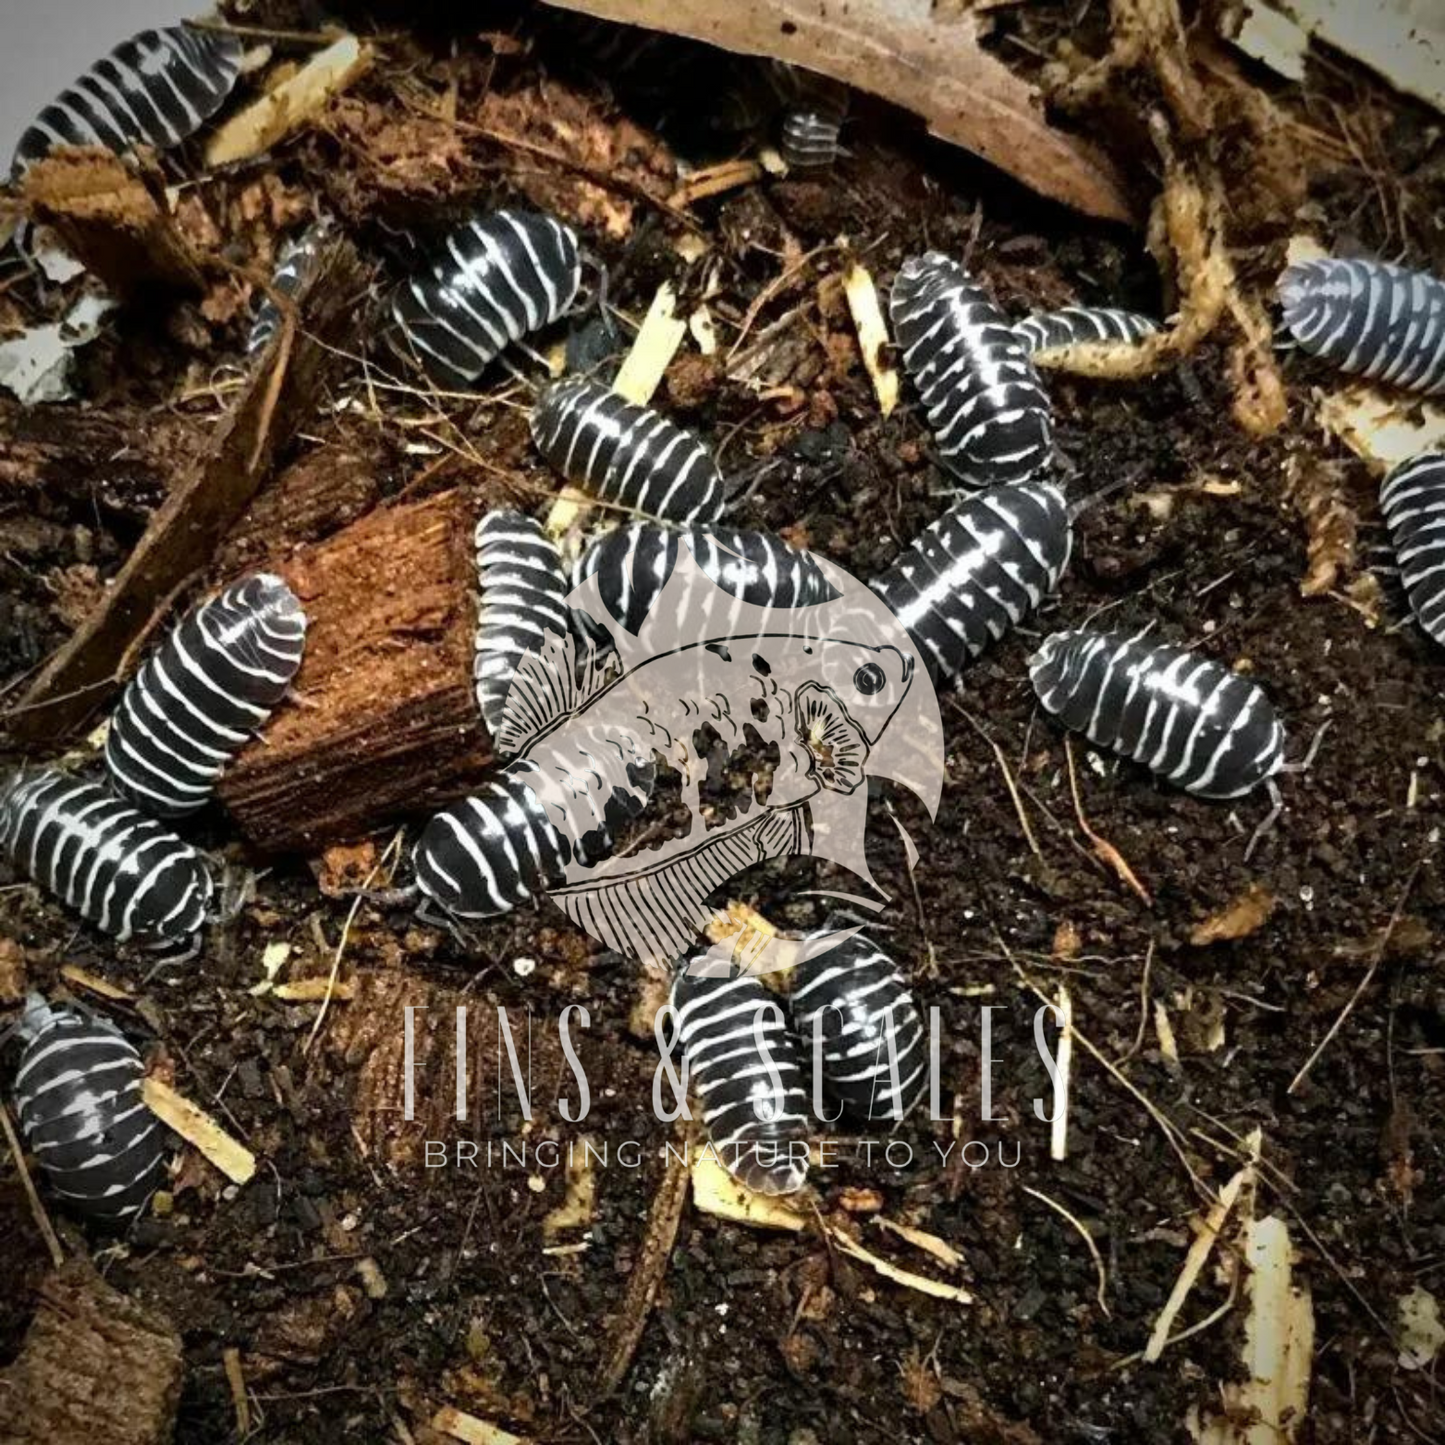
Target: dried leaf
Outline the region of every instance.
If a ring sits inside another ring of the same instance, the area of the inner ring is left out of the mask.
[[[1190,935],[1190,943],[1196,946],[1205,946],[1216,942],[1242,939],[1257,931],[1271,916],[1277,899],[1258,883],[1251,883],[1242,894],[1224,909],[1210,916],[1194,927]]]

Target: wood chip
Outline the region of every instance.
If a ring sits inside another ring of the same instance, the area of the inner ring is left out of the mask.
[[[845,1232],[829,1227],[828,1236],[835,1246],[850,1257],[863,1263],[882,1276],[911,1290],[937,1298],[962,1304],[973,1303],[971,1294],[961,1286],[951,1285],[901,1268],[874,1254]]]
[[[100,977],[74,964],[64,964],[60,971],[60,976],[72,985],[113,1001],[125,1001],[133,999],[136,995],[129,989]]]
[[[1445,409],[1438,402],[1405,393],[1382,391],[1367,383],[1354,383],[1324,396],[1317,407],[1317,418],[1325,433],[1339,440],[1378,471],[1386,471],[1423,452],[1445,447]]]
[[[147,1077],[142,1083],[142,1097],[147,1106],[169,1127],[189,1143],[236,1185],[244,1185],[254,1177],[257,1164],[254,1154],[231,1136],[201,1108],[155,1077]]]
[[[596,1174],[593,1154],[587,1147],[588,1139],[584,1137],[569,1157],[566,1181],[566,1192],[562,1203],[549,1212],[543,1222],[543,1236],[549,1239],[560,1233],[589,1225],[594,1215],[596,1196]]]
[[[857,333],[862,358],[884,417],[888,417],[897,405],[900,385],[898,371],[884,359],[889,355],[889,336],[872,276],[860,263],[853,263],[842,277],[844,291]]]
[[[683,208],[697,201],[749,185],[761,178],[764,170],[758,161],[747,159],[733,159],[700,169],[688,176],[669,198],[669,204]]]
[[[238,1438],[245,1439],[251,1428],[251,1412],[242,1367],[240,1350],[234,1346],[223,1349],[223,1366],[231,1393],[235,1413]]]
[[[252,104],[218,127],[205,146],[205,164],[214,168],[246,159],[269,150],[291,132],[322,111],[328,103],[368,69],[372,60],[372,50],[355,37],[347,34],[313,56],[303,67],[280,81]]]
[[[878,1215],[871,1220],[872,1224],[901,1238],[952,1268],[962,1268],[966,1262],[965,1257],[951,1245],[937,1235]]]
[[[432,1429],[462,1442],[466,1445],[528,1445],[528,1438],[515,1435],[495,1425],[449,1406],[437,1410],[431,1421]]]
[[[329,976],[323,975],[276,985],[272,991],[272,996],[283,1002],[316,1002],[328,998]],[[355,996],[356,989],[354,980],[337,980],[330,988],[330,998],[334,1001],[351,1001]]]
[[[389,1290],[388,1283],[376,1260],[369,1255],[358,1261],[357,1272],[361,1280],[363,1289],[369,1299],[379,1301],[387,1297]]]
[[[702,1147],[694,1152],[691,1168],[693,1198],[697,1208],[704,1213],[733,1222],[761,1228],[798,1232],[807,1227],[808,1219],[786,1197],[765,1195],[748,1189],[730,1173],[710,1148]]]

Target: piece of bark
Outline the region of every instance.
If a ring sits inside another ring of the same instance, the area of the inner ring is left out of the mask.
[[[934,134],[974,152],[1041,194],[1096,217],[1127,222],[1137,218],[1121,174],[1104,151],[1046,121],[1042,94],[978,45],[978,16],[971,10],[941,18],[930,0],[734,0],[721,6],[714,0],[675,0],[664,8],[649,0],[547,0],[556,7],[698,39],[738,53],[773,57],[814,70],[920,114]]]
[[[129,161],[101,147],[61,147],[27,169],[21,181],[21,199],[30,216],[54,230],[63,246],[112,292],[125,297],[149,285],[194,292],[204,285],[202,260],[175,224],[166,204],[161,178],[155,168],[135,159]]]
[[[296,547],[326,538],[370,511],[380,499],[380,483],[373,461],[340,445],[322,443],[304,455],[261,490],[222,546],[217,562],[217,574],[228,578],[276,561]]]
[[[275,564],[302,602],[308,617],[306,652],[295,685],[297,704],[274,714],[263,735],[240,754],[221,782],[220,795],[246,839],[264,851],[312,849],[329,840],[355,837],[397,814],[419,812],[462,795],[485,775],[493,754],[472,691],[471,663],[475,625],[471,503],[453,491],[427,501],[378,510],[328,539]]]
[[[3,716],[11,738],[22,745],[53,743],[71,733],[106,700],[176,591],[211,560],[216,547],[269,474],[274,456],[315,410],[337,356],[334,348],[351,349],[359,323],[359,300],[367,282],[364,269],[351,243],[337,239],[324,252],[295,302],[301,318],[287,353],[285,327],[257,365],[230,412],[218,424],[207,449],[176,484],[96,610],[43,669],[16,706]]]
[[[41,1288],[39,1306],[16,1361],[0,1373],[0,1440],[10,1445],[161,1445],[172,1438],[184,1367],[181,1339],[168,1319],[143,1308],[102,1281],[88,1261],[76,1260],[50,1276]]]

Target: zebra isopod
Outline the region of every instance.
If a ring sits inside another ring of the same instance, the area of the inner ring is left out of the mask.
[[[1069,508],[1061,491],[1053,484],[1039,482],[995,487],[960,501],[920,535],[871,586],[913,638],[935,683],[955,679],[971,660],[1037,608],[1056,588],[1070,556],[1072,532]]]
[[[431,819],[418,840],[412,858],[420,892],[455,917],[485,919],[503,915],[563,882],[568,862],[593,863],[611,851],[615,831],[644,808],[653,786],[653,759],[637,756],[635,739],[596,738],[577,757],[557,746],[513,761],[487,781],[477,793],[447,807]],[[538,797],[543,776],[575,780],[566,815],[550,814]]]
[[[675,975],[670,998],[686,1068],[698,1099],[708,1140],[720,1161],[749,1188],[767,1194],[788,1194],[801,1188],[806,1178],[809,1124],[802,1055],[787,1028],[780,1005],[754,975],[741,974],[733,978],[697,976],[682,970]]]
[[[940,253],[932,252],[906,261],[890,292],[889,311],[905,369],[920,393],[943,463],[967,485],[978,487],[1026,481],[1051,464],[1053,445],[1051,407],[1028,351],[1003,313],[962,267]]]
[[[200,855],[181,839],[96,783],[78,780],[51,768],[16,775],[0,791],[0,845],[16,867],[57,895],[95,927],[123,942],[132,939],[153,946],[197,943],[212,897],[212,879]]]
[[[896,1121],[903,1117],[926,1083],[927,1050],[922,1021],[911,993],[894,961],[860,934],[856,934],[822,953],[806,954],[790,973],[790,1011],[808,1068],[818,1073],[825,1092],[853,1118]]]
[[[840,113],[798,106],[788,110],[784,117],[780,133],[779,152],[789,167],[795,169],[815,169],[833,164],[837,158],[843,117]]]
[[[272,277],[272,285],[283,297],[294,298],[319,257],[323,231],[320,226],[314,226],[286,244],[282,250]],[[279,309],[270,296],[262,294],[246,343],[246,354],[253,357],[268,345],[280,327],[281,317]]]
[[[722,624],[718,631],[727,631],[726,618],[732,598],[751,605],[792,608],[829,601],[836,594],[815,559],[765,532],[707,528],[679,530],[648,523],[630,523],[603,534],[582,553],[573,572],[574,586],[596,574],[601,600],[615,619],[636,636],[673,570],[680,546],[689,545],[701,569],[715,584],[716,596],[689,598],[685,606],[686,616],[697,619],[698,631],[712,633],[714,620]]]
[[[1116,633],[1078,629],[1050,634],[1029,662],[1033,685],[1044,708],[1097,745],[1127,756],[1175,785],[1208,799],[1235,799],[1272,780],[1283,765],[1284,730],[1274,708],[1259,684],[1194,651]]]
[[[59,146],[100,146],[120,154],[141,143],[168,150],[189,138],[220,108],[236,83],[242,56],[242,44],[235,34],[177,26],[141,31],[102,57],[43,108],[21,136],[14,153],[12,171],[15,175]]]
[[[474,533],[480,597],[480,608],[474,660],[474,687],[484,722],[494,737],[499,732],[515,666],[527,650],[539,648],[548,629],[563,638],[568,632],[567,584],[558,551],[538,522],[522,513],[503,509],[481,518]]]
[[[1157,320],[1142,314],[1114,308],[1067,307],[1054,311],[1034,314],[1014,324],[1013,331],[1030,355],[1081,344],[1114,343],[1135,344],[1160,330]]]
[[[122,1225],[138,1215],[164,1179],[165,1129],[142,1099],[143,1063],[133,1044],[110,1022],[76,1006],[51,1007],[38,995],[30,996],[18,1030],[25,1044],[14,1081],[17,1116],[28,1145],[56,1195],[76,1212],[101,1221]]]
[[[659,520],[685,524],[716,520],[726,501],[724,481],[715,463],[696,437],[657,411],[632,403],[606,387],[583,377],[569,377],[545,387],[532,410],[531,425],[533,440],[550,465],[574,486],[602,500]]]
[[[261,726],[287,691],[302,661],[306,622],[300,603],[280,577],[259,573],[234,584],[190,612],[136,674],[122,696],[107,734],[106,762],[117,789],[147,811],[162,817],[182,817],[203,806],[231,758]]]
[[[560,318],[571,307],[582,281],[577,237],[569,227],[547,214],[504,208],[456,228],[443,239],[438,258],[398,288],[391,306],[400,348],[414,352],[426,372],[440,384],[469,386],[508,345]]]
[[[1277,287],[1286,328],[1305,351],[1331,361],[1342,370],[1426,394],[1445,390],[1445,281],[1427,273],[1377,261],[1333,258],[1302,262],[1286,269]]]
[[[1381,487],[1380,504],[1393,542],[1410,605],[1420,627],[1435,641],[1445,645],[1445,452],[1421,454],[1393,469]]]

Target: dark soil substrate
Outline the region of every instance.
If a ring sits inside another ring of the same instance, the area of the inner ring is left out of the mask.
[[[1277,438],[1252,442],[1231,424],[1223,358],[1207,348],[1176,373],[1132,386],[1053,383],[1074,496],[1130,478],[1081,521],[1069,580],[1042,618],[989,653],[944,705],[949,776],[935,824],[907,797],[875,799],[869,827],[875,874],[891,894],[888,945],[911,970],[920,1004],[941,1010],[947,1118],[917,1112],[897,1134],[914,1158],[902,1169],[853,1159],[814,1175],[825,1217],[879,1189],[883,1214],[943,1237],[963,1254],[972,1307],[922,1296],[850,1263],[814,1232],[778,1235],[688,1211],[630,1373],[610,1399],[596,1396],[671,1134],[652,1116],[653,1041],[627,1026],[642,983],[635,968],[595,950],[549,906],[477,929],[472,946],[366,903],[349,927],[344,968],[382,975],[305,1050],[317,1008],[254,995],[266,944],[291,943],[290,977],[325,973],[352,901],[317,891],[320,860],[264,859],[254,899],[197,963],[146,979],[150,960],[100,943],[27,887],[0,893],[0,927],[23,946],[31,984],[49,989],[66,961],[131,985],[144,1002],[119,1011],[138,1036],[157,1039],[185,1092],[216,1111],[264,1160],[254,1182],[238,1191],[191,1158],[167,1216],[147,1219],[119,1249],[73,1232],[116,1286],[170,1315],[184,1336],[188,1366],[178,1441],[233,1439],[236,1419],[221,1352],[240,1348],[259,1441],[420,1439],[431,1409],[446,1401],[525,1435],[570,1440],[1166,1442],[1238,1372],[1241,1309],[1144,1364],[1136,1362],[1182,1263],[1202,1196],[1136,1095],[1076,1052],[1067,1162],[1054,1163],[1031,1101],[1046,1095],[1024,975],[1050,992],[1067,981],[1082,1033],[1178,1128],[1200,1179],[1217,1188],[1238,1166],[1239,1140],[1260,1127],[1269,1164],[1257,1208],[1288,1220],[1317,1314],[1311,1432],[1314,1442],[1445,1439],[1445,1416],[1426,1377],[1401,1371],[1392,1337],[1400,1297],[1438,1284],[1445,1234],[1439,1177],[1445,1002],[1439,983],[1442,663],[1390,594],[1378,628],[1338,597],[1301,598],[1305,538],[1284,484],[1291,457],[1327,458],[1363,521],[1361,555],[1383,539],[1367,470],[1320,441],[1308,388],[1324,376],[1289,363],[1291,422]],[[1155,275],[1135,235],[1091,228],[865,106],[835,178],[762,183],[695,208],[721,263],[721,304],[735,316],[794,259],[846,232],[880,281],[923,245],[964,253],[1012,309],[1079,298],[1161,310]],[[1198,802],[1074,743],[1082,806],[1153,894],[1150,908],[1095,859],[1073,813],[1063,735],[1036,711],[1025,664],[1040,632],[1093,620],[1191,643],[1261,679],[1288,719],[1295,758],[1327,716],[1334,722],[1312,771],[1283,779],[1287,811],[1247,864],[1243,845],[1267,804]],[[759,330],[797,307],[826,348],[770,402],[683,353],[658,400],[739,458],[824,433],[846,453],[765,480],[745,513],[869,577],[944,506],[921,420],[908,404],[882,423],[837,301],[819,300],[818,282],[842,269],[833,254],[759,311]],[[60,642],[124,557],[164,489],[164,473],[125,462],[108,434],[90,458],[50,458],[48,487],[0,501],[0,666],[11,685]],[[285,148],[277,163],[288,219],[322,203],[371,240],[381,192],[365,148],[385,121],[406,127],[401,80],[474,103],[487,85],[525,97],[548,68],[581,87],[552,33],[531,55],[486,38],[433,46],[395,37],[338,122]],[[136,326],[87,361],[95,407],[149,459],[185,456],[206,423],[208,402],[165,400],[238,354],[246,319],[185,313],[167,326]],[[484,1119],[456,1125],[442,1043],[414,1126],[398,1122],[399,1083],[378,1060],[400,1039],[402,1003],[430,1003],[429,1037],[455,1002],[533,1012],[535,1116],[525,1135],[512,1097],[499,1112],[482,1056]],[[540,1225],[566,1192],[562,1168],[424,1169],[422,1139],[580,1140],[611,1142],[590,1227],[545,1239]],[[467,154],[384,195],[391,219],[514,195],[535,171],[563,211],[575,176]],[[409,455],[395,427],[346,415],[317,422],[322,441],[371,461],[383,495],[495,484],[471,465]],[[0,1174],[0,1364],[17,1350],[46,1261],[12,1164]],[[590,233],[611,266],[618,303],[637,316],[675,258],[658,215],[637,204],[627,243]],[[520,411],[485,405],[464,418],[471,443],[526,496],[556,488],[527,446]],[[1384,155],[1421,174],[1410,214],[1440,213],[1420,117],[1351,80],[1383,125]],[[555,1014],[583,1002],[592,1112],[582,1129],[561,1119]],[[784,927],[812,923],[812,871],[747,879],[749,898]],[[1358,172],[1318,183],[1325,222],[1384,248]],[[1266,922],[1243,940],[1194,946],[1191,931],[1255,886],[1274,900]],[[993,1007],[993,1121],[979,1122],[981,1011]],[[1068,1208],[1095,1236],[1107,1274],[1106,1312],[1080,1236],[1029,1188]],[[1374,978],[1297,1092],[1288,1086],[1375,962]],[[17,454],[46,444],[46,416],[2,409]],[[935,1261],[870,1228],[865,1241],[906,1268],[942,1273]],[[1205,1319],[1227,1295],[1210,1268],[1176,1327]],[[253,174],[210,182],[213,210],[232,215]],[[938,1157],[955,1137],[988,1146],[985,1168]],[[1015,776],[1037,846],[1028,845],[992,740]],[[1445,242],[1416,227],[1414,262],[1445,262]],[[1168,1010],[1179,1060],[1161,1057],[1154,1005]],[[921,848],[911,882],[889,803]],[[219,813],[208,841],[243,855]],[[385,1276],[384,1298],[357,1273],[364,1256]],[[622,1140],[643,1142],[639,1168],[618,1158]],[[264,261],[265,220],[245,240]]]

